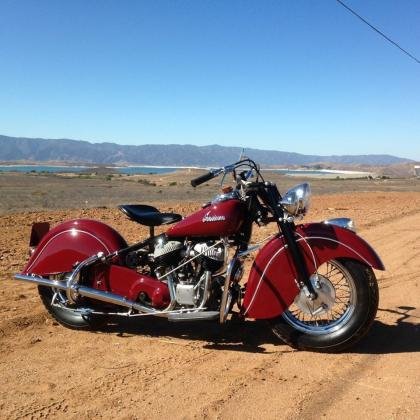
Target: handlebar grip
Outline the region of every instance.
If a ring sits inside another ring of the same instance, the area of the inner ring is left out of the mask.
[[[215,177],[215,175],[213,172],[209,172],[207,173],[202,175],[198,177],[191,180],[191,184],[194,188],[195,187]]]

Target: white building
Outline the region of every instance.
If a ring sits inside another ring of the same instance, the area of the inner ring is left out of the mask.
[[[420,166],[414,166],[414,168],[416,176],[420,178]]]

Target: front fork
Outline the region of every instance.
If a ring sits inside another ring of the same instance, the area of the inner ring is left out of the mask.
[[[296,271],[299,287],[304,290],[308,298],[312,300],[316,299],[318,295],[313,286],[310,280],[310,277],[300,249],[297,243],[295,233],[295,226],[293,222],[288,220],[281,205],[279,204],[281,197],[275,184],[266,183],[265,197],[263,199],[273,211],[280,231],[283,235],[285,240],[286,246],[290,253],[291,258]]]
[[[286,247],[290,252],[292,258],[293,264],[295,268],[299,285],[305,292],[308,298],[312,300],[316,299],[318,295],[314,288],[312,283],[305,263],[302,256],[301,251],[297,244],[296,239],[294,232],[294,224],[283,219],[278,222],[278,224],[280,229],[283,234],[286,243]]]

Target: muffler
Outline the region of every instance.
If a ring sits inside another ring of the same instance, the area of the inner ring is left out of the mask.
[[[47,279],[39,276],[32,276],[20,274],[16,274],[14,277],[15,279],[32,283],[35,283],[39,285],[51,287],[62,290],[66,290],[67,288],[65,283],[60,281]]]
[[[127,299],[122,296],[109,292],[99,290],[75,284],[71,289],[72,292],[85,297],[98,300],[136,310],[143,313],[154,314],[158,315],[163,312],[142,305],[137,302]],[[15,279],[62,290],[69,291],[66,283],[55,280],[48,279],[38,276],[32,276],[20,274],[16,274],[14,277]]]

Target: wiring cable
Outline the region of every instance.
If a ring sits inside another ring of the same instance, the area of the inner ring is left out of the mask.
[[[336,0],[337,2],[355,16],[384,38],[412,59],[419,64],[420,64],[420,60],[418,59],[403,48],[396,42],[394,41],[374,26],[347,5],[341,0]]]

